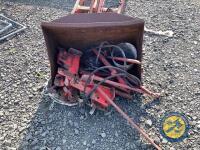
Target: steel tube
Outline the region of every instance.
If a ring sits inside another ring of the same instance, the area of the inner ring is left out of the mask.
[[[106,93],[99,88],[97,88],[97,91],[103,95],[104,95],[104,96],[108,103],[110,103],[116,110],[118,112],[122,115],[124,119],[125,119],[130,123],[131,127],[136,129],[140,134],[142,134],[145,139],[149,142],[158,150],[162,150],[161,147],[160,147],[155,143],[153,139],[152,139],[145,133],[143,129],[140,128],[137,124],[133,122],[131,118],[118,106],[106,95]]]
[[[127,85],[115,82],[110,80],[106,80],[105,83],[109,84],[117,88],[122,89],[129,90],[143,94],[143,93],[153,97],[157,97],[156,98],[160,96],[160,94],[158,93],[154,93],[148,90],[142,86],[141,86],[138,88],[131,87]],[[100,77],[93,75],[92,78],[94,80],[99,81],[99,82],[103,80],[103,79],[104,78]],[[83,75],[82,78],[84,80],[88,79],[89,75]]]
[[[116,60],[124,62],[125,61],[132,64],[137,64],[141,65],[141,62],[137,60],[133,59],[131,59],[120,57],[114,57],[108,56],[107,58]]]
[[[4,21],[0,20],[0,22],[5,23],[3,24],[7,24],[4,28],[0,30],[0,35],[2,33],[11,27],[12,27],[12,24],[10,23],[8,23]]]

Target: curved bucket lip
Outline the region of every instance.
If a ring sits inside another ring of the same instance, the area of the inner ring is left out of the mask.
[[[55,26],[59,27],[63,28],[62,27],[85,28],[95,27],[110,26],[122,26],[140,24],[144,24],[144,21],[141,19],[133,17],[127,16],[121,14],[113,13],[93,13],[91,14],[81,13],[79,14],[70,14],[66,16],[60,18],[50,22],[42,22],[41,26],[49,27],[53,27]]]

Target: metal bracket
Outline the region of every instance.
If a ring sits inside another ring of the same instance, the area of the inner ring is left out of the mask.
[[[0,41],[1,41],[10,37],[26,29],[27,28],[23,25],[15,21],[10,19],[10,18],[7,17],[2,14],[0,14],[0,18],[2,21],[5,20],[4,23],[5,21],[10,25],[7,25],[7,27],[2,29],[1,31],[0,29]]]

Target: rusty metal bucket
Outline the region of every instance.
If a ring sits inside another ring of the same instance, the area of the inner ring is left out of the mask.
[[[140,19],[127,16],[121,14],[111,13],[102,13],[96,14],[92,14],[72,14],[58,19],[51,22],[43,22],[41,25],[43,32],[47,48],[47,50],[50,62],[51,70],[51,78],[54,79],[57,71],[57,65],[56,61],[57,57],[56,57],[58,52],[56,48],[60,46],[67,49],[71,47],[84,51],[86,49],[91,46],[99,45],[101,41],[108,41],[113,44],[117,44],[121,42],[127,42],[131,43],[136,47],[138,56],[138,60],[141,61],[142,57],[142,45],[143,41],[144,21]],[[135,65],[130,69],[130,73],[137,76],[141,80],[141,65]]]

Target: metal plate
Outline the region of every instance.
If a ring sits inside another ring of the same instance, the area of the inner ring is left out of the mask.
[[[15,35],[25,29],[27,28],[23,25],[13,20],[8,18],[1,14],[0,15],[0,41],[4,40]]]
[[[11,26],[12,28],[12,24],[10,23],[5,22],[7,21],[0,20],[0,34],[2,34],[2,33],[7,31],[5,30],[8,30]]]

